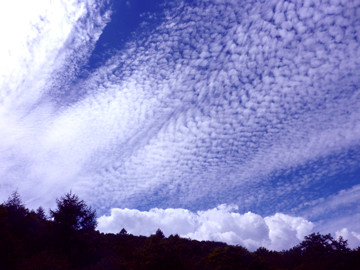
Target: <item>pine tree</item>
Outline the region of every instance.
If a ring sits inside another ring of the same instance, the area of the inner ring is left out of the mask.
[[[90,231],[95,229],[97,225],[96,216],[96,210],[92,210],[91,207],[87,206],[83,200],[80,200],[78,196],[74,194],[73,195],[71,191],[59,199],[56,199],[57,207],[56,211],[50,210],[50,215],[53,219],[56,225],[57,225],[64,229],[70,229],[77,230]]]

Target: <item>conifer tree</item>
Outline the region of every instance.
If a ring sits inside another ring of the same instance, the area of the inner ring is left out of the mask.
[[[77,230],[90,231],[95,229],[97,225],[96,216],[96,210],[92,210],[83,200],[80,200],[78,196],[74,194],[73,195],[71,191],[59,199],[56,199],[57,207],[56,211],[50,210],[50,215],[53,219],[56,225],[57,225],[64,229],[70,229]]]

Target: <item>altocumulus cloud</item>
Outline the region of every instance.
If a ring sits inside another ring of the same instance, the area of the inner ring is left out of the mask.
[[[302,239],[312,231],[314,224],[300,217],[294,217],[287,215],[278,213],[274,215],[265,217],[249,212],[242,215],[233,211],[239,208],[233,205],[221,205],[216,208],[205,211],[199,211],[195,213],[185,209],[161,209],[155,208],[148,211],[143,211],[128,209],[121,209],[115,208],[111,210],[110,216],[103,216],[98,219],[98,229],[103,232],[112,233],[118,233],[122,228],[126,228],[129,233],[137,235],[144,235],[148,236],[152,234],[159,228],[163,231],[166,236],[173,234],[178,234],[183,237],[188,237],[192,239],[201,240],[219,241],[234,245],[240,245],[244,246],[250,250],[254,250],[261,246],[274,250],[279,250],[288,249],[299,243]]]

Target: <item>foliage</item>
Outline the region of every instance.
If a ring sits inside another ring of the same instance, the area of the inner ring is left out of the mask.
[[[360,247],[353,250],[349,249],[346,241],[341,238],[335,239],[329,234],[325,235],[314,233],[308,236],[298,245],[289,250],[278,252],[261,247],[254,252],[250,252],[244,247],[228,245],[220,242],[190,240],[182,238],[177,235],[166,237],[159,228],[154,234],[149,237],[130,235],[123,229],[117,234],[104,234],[94,230],[96,225],[95,212],[76,196],[70,192],[56,201],[58,208],[50,213],[53,219],[47,219],[42,208],[29,211],[22,202],[18,193],[14,192],[7,201],[0,205],[0,269],[82,269],[86,270],[115,269],[168,269],[177,270],[184,269],[188,270],[197,269],[211,270],[218,269],[307,269],[359,269],[360,261]],[[63,220],[69,217],[69,221]]]
[[[45,220],[47,219],[44,208],[41,206],[38,208],[37,207],[36,213],[40,219]]]
[[[161,230],[160,231],[160,227],[156,232],[155,234],[157,238],[162,239],[166,238],[165,237],[165,236]]]
[[[125,228],[124,228],[120,231],[119,235],[127,235],[128,234]]]
[[[305,240],[300,243],[299,247],[301,250],[303,255],[310,255],[314,256],[318,255],[331,254],[342,252],[345,252],[349,250],[347,246],[347,241],[340,237],[339,240],[335,240],[330,234],[322,235],[319,233],[313,233],[308,236],[305,236]]]
[[[224,248],[219,247],[215,249],[208,257],[209,267],[213,266],[216,269],[244,269],[249,268],[252,258],[248,250],[245,248],[237,246],[236,247],[232,246],[227,246]]]
[[[70,229],[79,230],[90,231],[95,229],[97,225],[96,216],[96,210],[92,210],[91,207],[87,206],[83,200],[80,200],[78,196],[74,194],[70,191],[59,199],[56,199],[57,207],[56,211],[50,210],[50,215],[54,220],[55,224],[65,229]]]
[[[16,190],[12,194],[4,204],[7,210],[8,214],[9,221],[14,225],[16,226],[17,225],[21,226],[21,225],[25,220],[26,217],[29,213],[28,209],[25,207],[19,194]]]

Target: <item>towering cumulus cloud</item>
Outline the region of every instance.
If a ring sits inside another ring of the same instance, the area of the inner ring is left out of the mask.
[[[325,1],[300,0],[292,1],[218,0],[180,1],[118,1],[78,0],[58,2],[38,1],[8,1],[0,6],[0,60],[0,198],[4,199],[17,188],[29,207],[54,207],[55,199],[71,189],[96,209],[101,216],[112,209],[111,219],[123,215],[139,215],[139,219],[164,214],[168,219],[179,218],[178,234],[199,239],[214,239],[243,244],[251,248],[261,245],[278,249],[297,243],[314,223],[322,232],[341,233],[356,238],[360,230],[360,225],[352,220],[359,215],[360,129],[360,1],[337,0]],[[238,215],[225,205],[238,205]],[[131,228],[140,233],[142,229],[131,223]]]
[[[259,247],[266,247],[272,249],[279,250],[288,249],[299,243],[306,235],[310,233],[314,225],[310,222],[302,218],[289,216],[282,214],[277,214],[263,218],[259,215],[249,212],[242,215],[233,211],[238,209],[236,206],[221,205],[216,208],[205,211],[200,211],[194,213],[184,209],[162,209],[154,208],[147,212],[127,209],[111,209],[111,216],[103,216],[98,219],[99,224],[98,229],[104,232],[118,233],[124,227],[130,233],[138,235],[148,235],[153,234],[159,227],[167,237],[171,234],[178,234],[183,237],[188,237],[192,239],[203,240],[219,241],[234,245],[241,245],[246,247],[250,250],[254,250]]]

